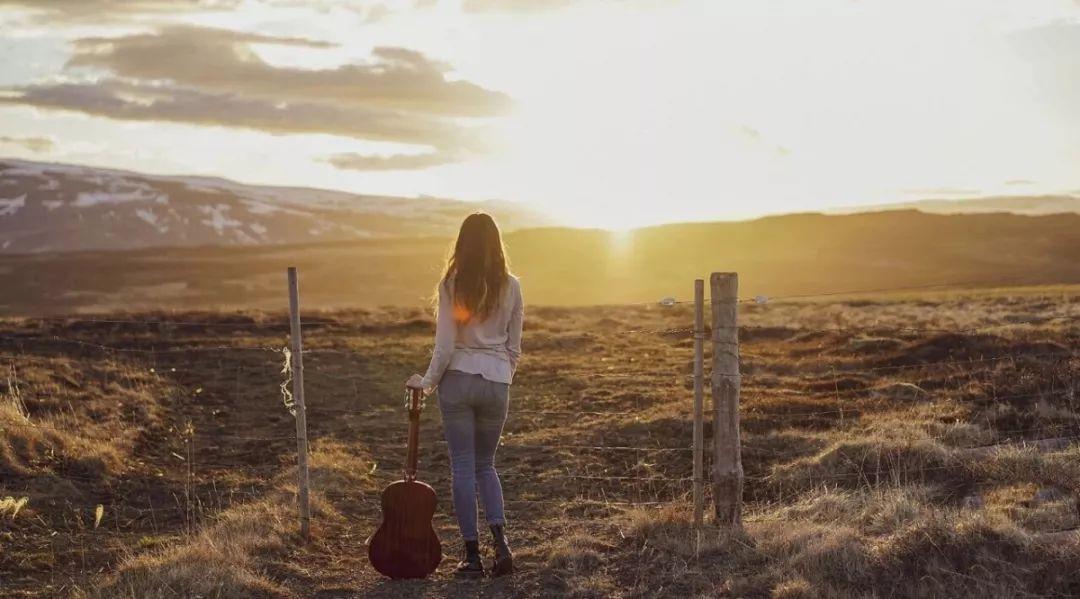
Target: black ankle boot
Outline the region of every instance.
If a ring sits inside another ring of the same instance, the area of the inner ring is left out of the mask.
[[[505,536],[505,530],[504,525],[498,524],[489,526],[493,536],[494,556],[490,572],[493,577],[509,574],[513,573],[513,556]]]
[[[464,558],[458,565],[455,572],[456,576],[469,577],[481,577],[485,574],[479,548],[479,542],[475,540],[469,541],[465,541],[465,554]]]

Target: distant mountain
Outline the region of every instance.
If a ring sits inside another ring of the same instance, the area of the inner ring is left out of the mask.
[[[564,228],[522,229],[505,236],[511,260],[530,305],[574,305],[656,301],[668,295],[684,300],[692,297],[693,281],[715,271],[738,271],[741,297],[767,297],[906,288],[992,287],[1080,283],[1080,215],[1028,216],[1009,214],[934,215],[910,210],[849,215],[794,214],[747,221],[664,225],[625,232]],[[281,247],[260,246],[150,249],[128,251],[0,255],[0,315],[138,310],[184,310],[198,308],[261,308],[280,311],[286,303],[285,267],[298,266],[303,276],[303,305],[308,309],[393,305],[426,306],[440,272],[448,237],[372,239]]]
[[[846,214],[913,209],[932,214],[963,214],[996,213],[1004,212],[1031,216],[1068,213],[1080,213],[1080,195],[1040,195],[1038,196],[994,196],[962,199],[934,200],[922,200],[911,202],[839,208],[827,211],[833,214]]]
[[[0,253],[37,253],[51,251],[113,250],[162,247],[220,246],[259,246],[409,236],[447,236],[455,232],[465,214],[480,209],[493,213],[507,230],[550,224],[550,220],[524,206],[508,202],[470,202],[433,198],[410,198],[364,195],[329,190],[245,185],[220,178],[155,176],[111,169],[0,159]]]

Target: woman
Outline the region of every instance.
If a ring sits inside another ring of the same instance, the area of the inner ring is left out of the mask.
[[[502,488],[493,462],[508,410],[509,388],[521,354],[523,304],[519,281],[509,271],[500,232],[494,220],[485,213],[474,213],[464,220],[439,284],[435,345],[429,366],[424,377],[414,374],[405,385],[430,393],[436,387],[451,464],[453,501],[466,555],[455,571],[460,576],[483,576],[484,570],[479,549],[477,525],[477,490],[481,498],[494,543],[494,558],[490,569],[493,577],[513,572],[512,554],[506,540]]]

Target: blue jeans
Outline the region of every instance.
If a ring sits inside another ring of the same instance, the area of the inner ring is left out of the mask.
[[[464,541],[478,540],[477,521],[477,491],[482,499],[488,524],[505,524],[502,489],[500,480],[494,466],[494,458],[508,411],[509,385],[486,380],[482,376],[447,369],[438,386],[438,402],[442,415],[444,432],[448,447],[452,472],[452,493],[457,520]]]

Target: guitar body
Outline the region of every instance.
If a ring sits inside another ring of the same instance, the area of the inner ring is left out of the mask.
[[[377,571],[393,579],[425,578],[436,570],[442,559],[441,544],[432,524],[437,504],[436,493],[431,486],[416,480],[419,445],[420,413],[423,407],[423,397],[420,390],[408,389],[406,393],[406,404],[409,414],[409,425],[404,478],[391,484],[384,489],[381,500],[383,522],[368,542],[368,554],[370,562]]]
[[[390,484],[382,493],[382,506],[383,520],[379,528],[370,540],[368,548],[369,560],[377,571],[393,579],[423,578],[435,571],[442,559],[441,543],[431,524],[438,503],[435,492],[431,486],[418,481],[401,480]]]

